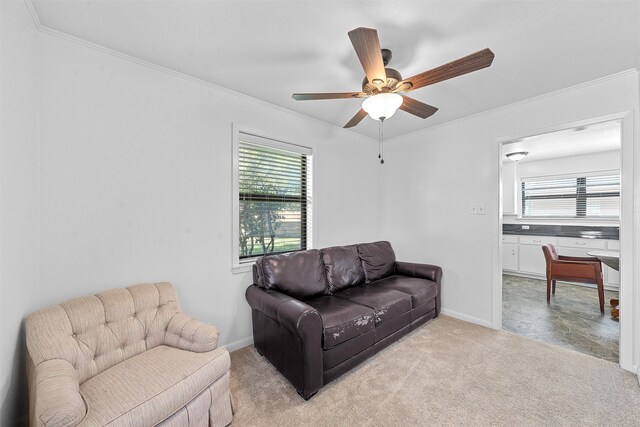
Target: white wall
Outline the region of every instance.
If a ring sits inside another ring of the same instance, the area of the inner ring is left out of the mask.
[[[38,187],[37,106],[38,34],[24,1],[1,1],[0,6],[0,59],[0,256],[0,383],[1,425],[9,425],[8,420],[16,419],[24,411],[23,340],[20,332],[23,315],[34,307],[39,288],[38,279]]]
[[[535,177],[594,172],[616,170],[620,170],[620,150],[597,153],[578,155],[569,157],[545,159],[534,161],[525,161],[517,163],[517,182],[524,177]]]
[[[568,157],[544,159],[532,161],[522,161],[515,164],[516,172],[514,176],[516,189],[520,189],[520,179],[528,177],[533,177],[552,176],[603,171],[620,170],[621,167],[620,150],[596,153],[579,155]],[[592,225],[618,225],[619,221],[599,221],[553,220],[534,220],[524,219],[518,220],[516,215],[504,215],[504,223],[510,223],[525,222],[530,224],[545,223]],[[519,201],[516,205],[520,206]]]
[[[44,305],[110,288],[148,281],[170,280],[176,287],[185,312],[221,328],[221,344],[247,343],[252,334],[250,312],[244,297],[245,287],[252,282],[250,273],[232,275],[232,121],[276,136],[314,147],[315,194],[314,210],[317,247],[378,239],[379,233],[378,187],[379,171],[375,143],[368,138],[203,85],[43,33],[40,120],[42,219],[40,280],[42,284],[39,302]]]
[[[443,311],[487,326],[492,325],[492,269],[500,260],[493,259],[492,242],[498,231],[494,229],[499,213],[493,211],[494,200],[499,199],[499,175],[495,140],[515,135],[536,134],[542,129],[627,110],[638,110],[638,78],[636,72],[628,72],[595,82],[439,126],[390,141],[386,149],[386,162],[382,174],[382,237],[392,240],[399,258],[417,261],[431,262],[443,266]],[[488,210],[487,215],[469,215],[471,204],[485,204]]]
[[[1,218],[2,378],[3,427],[24,415],[24,334],[19,326],[28,312],[78,296],[147,281],[171,281],[176,286],[184,311],[221,329],[221,344],[246,345],[252,339],[250,311],[243,295],[251,281],[251,273],[232,274],[232,122],[314,148],[314,223],[317,247],[379,239],[379,165],[376,161],[377,146],[371,139],[219,88],[74,41],[36,31],[24,2],[2,2],[2,101]]]

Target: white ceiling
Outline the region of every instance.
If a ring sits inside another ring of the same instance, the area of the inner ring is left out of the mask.
[[[522,151],[528,152],[527,156],[519,162],[528,162],[546,159],[567,157],[611,151],[619,151],[621,147],[621,130],[619,121],[608,121],[559,131],[525,138],[504,145],[502,150],[505,154]],[[511,161],[505,157],[504,162]]]
[[[426,121],[400,111],[385,124],[385,136],[390,138],[636,67],[640,48],[640,1],[406,1],[394,0],[372,1],[241,1],[130,0],[126,1],[37,0],[32,2],[43,25],[48,27],[322,120],[341,127],[359,110],[359,100],[295,101],[291,99],[292,92],[359,91],[364,74],[347,36],[349,30],[361,26],[377,28],[382,46],[394,51],[390,67],[398,69],[405,78],[487,47],[494,51],[496,58],[490,68],[414,91],[412,96],[441,109]],[[367,118],[353,130],[377,138],[377,123]]]

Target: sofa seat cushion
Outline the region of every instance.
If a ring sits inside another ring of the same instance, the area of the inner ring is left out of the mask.
[[[411,295],[413,309],[424,304],[436,298],[437,294],[437,284],[430,280],[401,276],[391,276],[372,283],[371,286],[382,287],[396,290]]]
[[[325,296],[306,301],[307,304],[315,308],[319,313],[323,323],[323,349],[329,349],[351,339],[374,329],[374,311],[372,308],[343,299],[330,296]]]
[[[347,289],[334,295],[335,297],[345,299],[349,301],[369,307],[374,310],[374,316],[376,328],[381,323],[388,319],[392,319],[410,311],[412,307],[411,299],[411,295],[399,291],[378,286],[366,285]]]
[[[145,426],[154,425],[165,419],[184,406],[192,399],[229,371],[230,361],[228,352],[221,347],[209,352],[195,353],[161,345],[148,350],[115,365],[81,384],[80,391],[87,408],[87,414],[80,426]]]

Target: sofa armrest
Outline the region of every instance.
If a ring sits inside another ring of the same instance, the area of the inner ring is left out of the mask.
[[[441,267],[433,265],[416,263],[402,262],[396,262],[395,269],[396,274],[408,276],[410,277],[421,278],[433,281],[439,284],[442,276],[442,271]]]
[[[316,309],[299,300],[276,291],[270,290],[265,290],[253,285],[246,290],[246,298],[251,308],[257,310],[263,314],[295,334],[301,337],[309,335],[315,329],[322,331],[322,322],[318,321],[320,317]]]
[[[441,310],[441,290],[442,268],[438,266],[427,264],[400,262],[396,261],[395,266],[395,273],[399,275],[430,280],[436,283],[437,293],[435,303],[435,316],[437,317]]]
[[[246,292],[246,298],[252,310],[252,318],[254,345],[258,352],[264,356],[289,380],[303,398],[308,399],[315,394],[323,384],[323,364],[322,341],[323,323],[318,311],[304,302],[273,290],[266,290],[255,285],[250,285]]]
[[[29,376],[29,386],[32,402],[31,425],[47,427],[71,427],[76,426],[86,417],[86,408],[79,390],[79,381],[77,372],[70,362],[60,359],[51,359],[43,362],[34,367],[31,361]]]
[[[211,351],[217,348],[219,334],[219,330],[215,327],[200,321],[192,319],[191,317],[181,312],[177,312],[171,319],[168,324],[164,340],[165,344],[175,348],[199,353]]]

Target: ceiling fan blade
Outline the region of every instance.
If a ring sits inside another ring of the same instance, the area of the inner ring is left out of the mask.
[[[346,128],[350,128],[356,126],[361,120],[367,116],[367,112],[362,109],[361,108],[357,114],[343,127]]]
[[[348,35],[370,83],[375,84],[379,80],[381,85],[386,82],[386,74],[382,57],[377,31],[374,29],[360,27],[348,32]]]
[[[362,98],[368,96],[364,93],[360,92],[350,92],[346,93],[294,93],[292,96],[293,99],[298,100],[320,100],[335,99],[358,98]]]
[[[402,82],[410,82],[413,86],[407,90],[412,90],[453,78],[488,67],[492,64],[495,55],[491,50],[487,48],[428,71],[416,75],[406,79]]]
[[[424,119],[433,115],[439,109],[437,108],[409,97],[403,96],[403,102],[399,108],[404,111]]]

